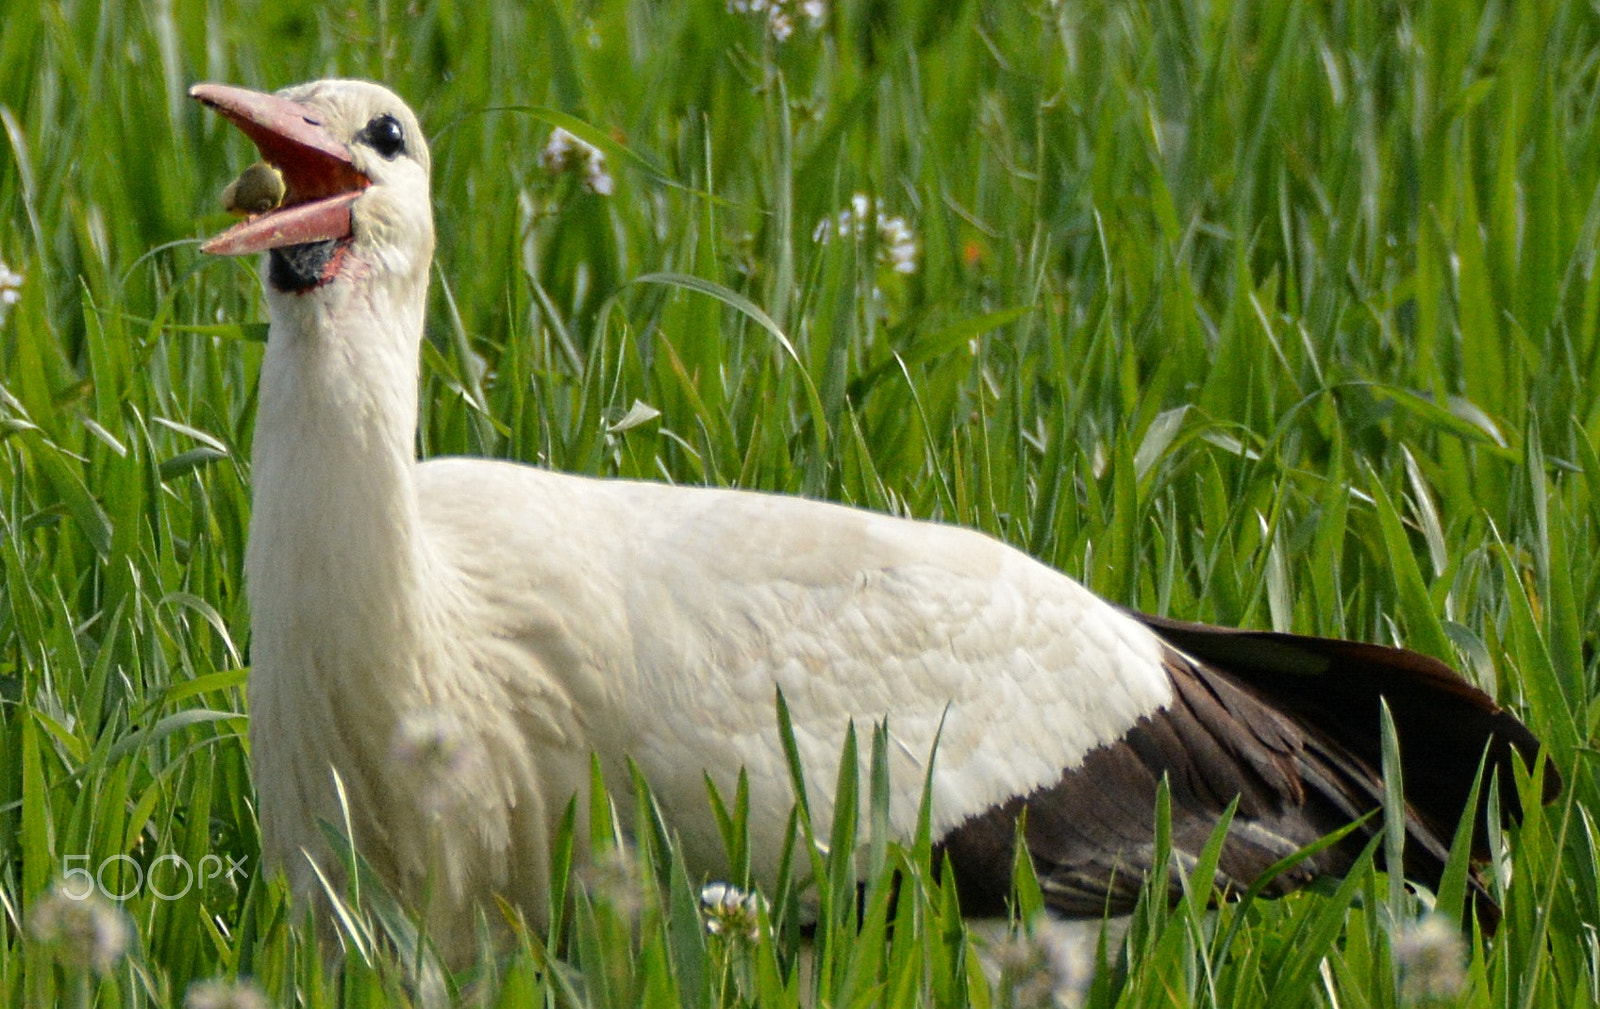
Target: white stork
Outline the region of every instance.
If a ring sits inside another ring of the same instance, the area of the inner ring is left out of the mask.
[[[1505,781],[1512,752],[1531,760],[1539,744],[1526,728],[1442,664],[1411,652],[1357,643],[1200,627],[1123,611],[1026,555],[974,531],[786,496],[582,477],[488,459],[415,459],[420,346],[433,241],[427,147],[415,114],[389,90],[367,82],[329,79],[271,95],[206,83],[190,93],[240,126],[285,181],[285,199],[203,245],[217,255],[262,253],[270,322],[253,449],[254,506],[246,568],[252,616],[251,747],[264,853],[303,895],[317,891],[309,858],[333,870],[316,820],[343,823],[337,771],[358,850],[404,896],[429,903],[437,934],[472,935],[470,914],[500,894],[538,921],[545,919],[551,836],[570,800],[585,797],[591,753],[618,782],[630,757],[642,768],[695,870],[716,871],[724,857],[702,775],[731,795],[741,767],[749,772],[754,870],[772,880],[793,798],[772,705],[781,688],[811,779],[832,782],[845,729],[886,720],[892,734],[892,829],[910,836],[936,735],[932,828],[971,915],[1004,910],[1019,810],[1048,905],[1067,916],[1129,909],[1150,861],[1156,782],[1170,778],[1174,848],[1194,856],[1230,800],[1240,803],[1218,882],[1244,887],[1269,865],[1380,805],[1379,695],[1387,697],[1406,753],[1407,873],[1436,884],[1485,746]],[[396,748],[413,725],[444,724],[472,756],[425,798]],[[1272,893],[1350,866],[1373,824],[1276,881]],[[832,804],[818,793],[813,818],[826,833]]]

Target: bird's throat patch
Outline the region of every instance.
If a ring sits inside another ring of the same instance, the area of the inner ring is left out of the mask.
[[[287,292],[302,292],[325,284],[334,279],[349,243],[349,239],[328,239],[271,249],[269,255],[268,279],[274,288]]]

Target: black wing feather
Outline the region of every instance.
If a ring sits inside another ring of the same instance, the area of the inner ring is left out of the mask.
[[[1273,864],[1382,806],[1380,698],[1387,699],[1401,740],[1407,807],[1406,874],[1436,888],[1483,753],[1507,783],[1512,752],[1531,764],[1540,744],[1522,724],[1440,662],[1405,650],[1326,639],[1222,629],[1132,613],[1170,644],[1163,661],[1173,684],[1173,703],[1140,720],[1123,738],[1099,747],[1053,784],[970,819],[940,840],[968,914],[991,915],[1005,912],[1019,815],[1026,808],[1025,840],[1048,905],[1060,915],[1090,916],[1131,911],[1154,860],[1154,810],[1158,782],[1166,776],[1171,797],[1173,853],[1179,864],[1193,865],[1230,801],[1240,800],[1214,883],[1224,890],[1243,891]],[[1271,882],[1265,892],[1279,896],[1321,875],[1348,871],[1382,820],[1376,818]],[[1481,919],[1491,928],[1499,913],[1475,874],[1471,881]],[[1512,789],[1502,789],[1501,807],[1512,817],[1521,813]],[[1559,778],[1546,771],[1546,802],[1560,790]],[[1474,854],[1487,855],[1480,824]],[[1173,900],[1182,893],[1175,873],[1168,886]]]

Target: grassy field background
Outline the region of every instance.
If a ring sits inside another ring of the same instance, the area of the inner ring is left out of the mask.
[[[392,904],[368,887],[344,931],[347,969],[330,974],[280,886],[260,875],[245,739],[249,621],[240,572],[249,510],[249,448],[264,312],[252,264],[201,257],[195,240],[224,226],[217,193],[255,154],[235,131],[184,97],[200,79],[272,88],[331,74],[385,81],[416,107],[431,136],[439,246],[424,358],[422,452],[500,455],[573,471],[797,492],[986,529],[1120,601],[1179,617],[1400,643],[1451,661],[1531,723],[1569,785],[1559,803],[1532,811],[1489,876],[1507,914],[1497,938],[1468,937],[1463,983],[1428,993],[1414,951],[1419,902],[1368,867],[1322,892],[1204,912],[1205,887],[1177,909],[1147,904],[1085,995],[1093,1005],[1576,1006],[1600,1003],[1600,799],[1591,765],[1600,591],[1600,17],[1591,5],[1551,2],[981,2],[843,0],[815,27],[794,4],[789,38],[718,0],[518,4],[6,0],[0,18],[0,262],[0,398],[0,1004],[166,1004],[383,1005],[450,997],[488,1004],[794,1005],[798,997],[795,881],[770,895],[772,932],[707,934],[665,826],[620,848],[604,815],[569,835],[601,865],[553,883],[573,898],[557,928],[461,976],[440,979]],[[1078,985],[1022,938],[1000,950],[1005,983],[990,987],[922,845],[875,843],[859,912],[850,867],[799,844],[793,870],[824,903],[811,983],[830,1004],[1021,1005]],[[121,902],[90,939],[128,930],[126,954],[74,960],[50,888],[86,866]],[[895,271],[874,232],[814,237],[858,194],[915,233],[915,272]],[[600,144],[615,186],[607,196],[539,164],[553,124]],[[244,865],[185,889],[182,867]],[[731,795],[725,830],[738,876],[739,809]],[[896,867],[914,883],[891,909],[884,882]],[[844,783],[872,832],[877,796]],[[1459,866],[1440,903],[1461,906]],[[1022,872],[1019,918],[1037,905]],[[245,976],[248,990],[195,985]]]

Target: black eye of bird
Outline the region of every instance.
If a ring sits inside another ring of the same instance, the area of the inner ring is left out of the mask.
[[[385,114],[373,118],[361,131],[356,138],[371,147],[381,156],[387,160],[393,160],[405,150],[405,140],[403,128],[397,119],[391,115]]]

